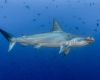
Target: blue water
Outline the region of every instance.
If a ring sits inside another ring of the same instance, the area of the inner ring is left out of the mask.
[[[0,34],[0,80],[100,80],[100,24],[100,1],[98,0],[0,0],[0,28],[5,30],[12,34],[14,36],[28,35],[42,33],[51,31],[53,18],[54,19],[58,20],[62,27],[64,31],[74,34],[82,36],[93,36],[96,40],[94,44],[86,47],[72,49],[69,55],[67,56],[60,55],[58,54],[59,50],[58,48],[44,48],[36,49],[32,46],[26,47],[20,46],[22,45],[16,44],[16,45],[12,51],[8,53],[8,48],[9,42],[6,41],[4,37]]]

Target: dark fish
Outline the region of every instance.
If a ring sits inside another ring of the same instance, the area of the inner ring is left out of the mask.
[[[26,2],[23,3],[26,4]]]
[[[6,3],[9,1],[5,0],[5,4]]]
[[[58,8],[58,5],[56,5],[56,8]]]
[[[93,5],[95,5],[94,1],[92,4]]]
[[[0,7],[3,8],[3,6]]]
[[[38,16],[42,15],[40,14],[42,13],[37,13]]]
[[[97,32],[97,29],[92,30],[95,32]]]
[[[26,8],[29,9],[30,9],[30,6],[29,5],[25,5]]]
[[[79,3],[80,3],[80,0],[76,1]]]
[[[78,17],[74,15],[73,18],[74,18]]]
[[[51,0],[54,2],[56,0]]]
[[[95,24],[98,26],[96,27],[99,27],[99,23]]]
[[[92,3],[88,4],[91,6],[92,6]]]
[[[44,27],[46,26],[43,24],[39,26]]]
[[[37,19],[33,19],[34,23],[36,20]]]
[[[47,9],[48,9],[48,6],[44,7]]]
[[[96,3],[92,2],[91,1],[90,6],[94,6],[95,4]]]
[[[98,22],[100,21],[100,19],[95,20]]]
[[[79,16],[78,20],[82,20],[81,16],[80,18]]]
[[[6,17],[8,16],[3,16],[4,19],[8,18]]]
[[[82,24],[86,24],[86,22],[84,21],[82,21]]]
[[[75,27],[76,30],[79,30],[79,27]]]

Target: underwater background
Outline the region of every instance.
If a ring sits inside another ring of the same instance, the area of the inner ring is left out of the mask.
[[[65,32],[71,33],[76,35],[83,36],[87,37],[90,36],[94,37],[96,41],[95,42],[94,44],[84,47],[80,48],[76,48],[72,49],[69,55],[65,56],[59,54],[59,48],[43,48],[37,49],[32,46],[24,47],[18,44],[16,44],[12,51],[8,53],[8,48],[9,44],[4,37],[0,34],[0,80],[100,80],[100,24],[100,0],[0,0],[0,28],[10,33],[14,36],[17,37],[23,35],[30,35],[47,32],[51,31],[52,27],[53,19],[56,19],[60,24]]]

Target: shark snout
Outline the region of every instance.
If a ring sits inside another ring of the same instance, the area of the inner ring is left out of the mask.
[[[95,40],[93,37],[88,37],[85,39],[88,44],[90,44],[96,41]]]

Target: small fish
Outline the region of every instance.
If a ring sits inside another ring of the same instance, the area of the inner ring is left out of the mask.
[[[77,3],[80,3],[80,0],[78,0]]]
[[[57,0],[52,0],[53,2]]]
[[[29,9],[30,9],[30,6],[29,5],[25,5],[26,8]]]
[[[39,26],[44,27],[46,26],[43,24]]]
[[[6,3],[9,1],[5,0],[5,4]]]
[[[79,30],[79,27],[75,27],[76,30]]]
[[[91,1],[90,6],[94,6],[95,4],[96,3],[92,2]]]
[[[97,32],[97,29],[92,30],[95,32]]]
[[[5,8],[2,6],[0,6],[1,8]]]
[[[86,24],[86,22],[84,21],[82,21],[82,24]]]
[[[44,8],[48,9],[50,7],[47,6]]]
[[[82,20],[81,16],[80,18],[79,16],[78,20]]]
[[[26,4],[26,2],[23,3]]]
[[[74,15],[73,18],[74,18],[78,17]]]
[[[92,3],[88,4],[91,6],[92,6]]]
[[[96,26],[99,27],[99,23],[97,23]]]
[[[58,5],[56,5],[56,8],[58,8]]]
[[[36,20],[37,19],[33,19],[34,23]]]
[[[4,19],[8,18],[6,17],[8,16],[3,16]]]
[[[40,14],[42,13],[37,13],[38,16],[42,15]]]
[[[93,5],[95,5],[94,1],[92,4]]]
[[[95,20],[98,22],[100,21],[100,19]]]

